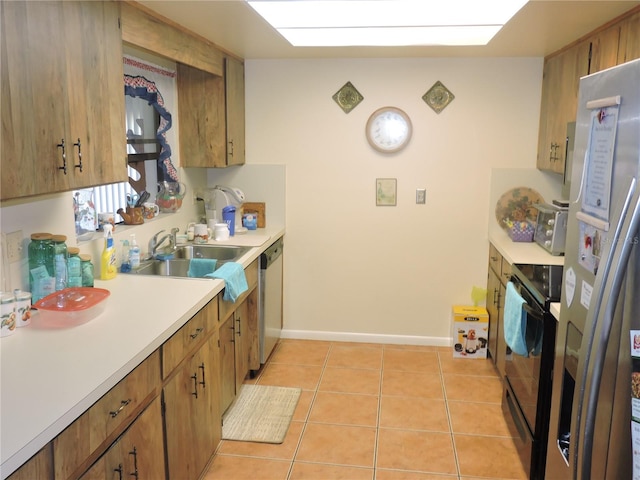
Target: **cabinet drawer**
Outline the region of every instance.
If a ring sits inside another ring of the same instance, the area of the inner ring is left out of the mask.
[[[222,295],[218,295],[219,299],[219,320],[224,321],[235,310],[257,285],[259,268],[258,267],[258,260],[254,260],[245,270],[245,274],[248,286],[248,290],[238,297],[235,303],[222,300]]]
[[[136,415],[150,396],[160,384],[160,362],[159,353],[157,350],[145,360],[84,413],[57,437],[53,440],[55,475],[56,479],[63,479],[75,477],[78,469],[91,460],[96,453],[117,437],[126,426]]]
[[[501,282],[505,285],[506,285],[506,283],[510,281],[510,279],[512,271],[512,267],[505,258],[502,258],[501,278]]]
[[[162,376],[165,380],[182,360],[195,350],[202,342],[206,338],[217,328],[218,314],[218,299],[217,297],[212,300],[195,315],[162,346]]]
[[[502,256],[493,244],[490,244],[489,255],[489,266],[499,277],[501,274]]]

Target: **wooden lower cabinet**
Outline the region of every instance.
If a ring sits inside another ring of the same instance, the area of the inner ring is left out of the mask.
[[[504,301],[506,293],[506,286],[510,279],[511,273],[511,265],[502,256],[494,246],[490,245],[486,303],[489,316],[489,332],[488,347],[489,353],[500,375],[503,376],[505,372],[505,363],[508,352],[504,335],[504,327],[503,323],[504,311]]]
[[[131,425],[81,478],[83,480],[95,480],[128,478],[145,479],[165,479],[164,447],[160,396],[156,398]]]
[[[124,478],[194,480],[199,479],[222,439],[222,414],[232,402],[249,370],[259,369],[257,307],[257,263],[253,263],[247,275],[249,288],[235,303],[225,302],[216,297],[198,312],[169,339],[32,458],[10,476],[10,480],[76,480],[115,480]],[[218,322],[219,311],[226,315],[224,322]]]
[[[220,352],[221,388],[220,395],[221,411],[224,413],[234,400],[236,391],[235,356],[235,319],[232,313],[220,327],[219,333],[220,335]]]
[[[77,419],[53,440],[53,450],[56,479],[69,479],[78,477],[104,449],[108,447],[159,391],[160,377],[160,353],[155,351],[137,367]]]
[[[27,462],[7,478],[7,480],[32,480],[36,479],[41,480],[54,480],[53,459],[52,444],[50,443],[46,445]]]
[[[165,412],[166,441],[169,479],[198,479],[221,439],[220,383],[218,335],[216,331],[180,368],[179,372],[163,388],[163,400]]]
[[[254,288],[245,299],[227,318],[220,327],[221,375],[221,408],[223,413],[229,407],[238,393],[243,382],[249,372],[260,368],[257,313],[258,291]]]

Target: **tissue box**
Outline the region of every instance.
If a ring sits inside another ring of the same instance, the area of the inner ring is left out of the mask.
[[[511,227],[509,231],[509,235],[513,242],[532,242],[534,236],[535,230],[535,226],[528,222],[518,222]]]
[[[453,358],[483,359],[487,359],[487,351],[489,320],[489,315],[485,307],[465,306],[454,306],[452,314],[453,320]]]

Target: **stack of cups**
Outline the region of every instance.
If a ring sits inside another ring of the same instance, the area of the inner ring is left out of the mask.
[[[31,316],[31,293],[16,289],[13,293],[5,292],[0,293],[0,337],[12,335],[15,331],[16,327],[23,327],[30,324]]]

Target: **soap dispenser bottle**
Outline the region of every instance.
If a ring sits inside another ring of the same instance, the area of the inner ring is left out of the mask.
[[[131,237],[129,253],[129,262],[131,269],[135,269],[139,268],[141,259],[141,253],[140,248],[137,242],[135,234],[131,234],[130,237]]]
[[[116,251],[112,234],[112,225],[106,224],[104,227],[104,249],[101,256],[101,261],[100,278],[103,280],[107,280],[115,278],[117,271],[117,264]]]

